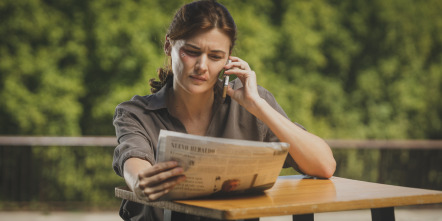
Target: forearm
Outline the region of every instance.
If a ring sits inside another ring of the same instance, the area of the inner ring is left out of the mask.
[[[259,119],[265,123],[280,140],[280,141],[289,143],[290,145],[289,153],[298,165],[301,170],[306,174],[319,177],[328,178],[332,176],[336,167],[336,163],[331,150],[327,143],[322,139],[317,136],[306,131],[296,125],[278,112],[263,99],[258,99],[252,106],[247,109]]]
[[[148,161],[137,158],[130,158],[124,162],[124,178],[128,187],[133,191],[135,186],[138,181],[138,176],[141,171],[153,166],[148,162]]]
[[[226,69],[225,74],[235,74],[241,80],[243,87],[237,89],[227,88],[227,94],[259,119],[264,122],[281,141],[289,143],[290,145],[289,153],[298,165],[301,170],[307,174],[314,176],[328,178],[332,176],[337,166],[330,148],[322,139],[300,128],[279,113],[262,98],[259,95],[256,82],[256,73],[250,69],[250,66],[244,61],[237,57],[229,56],[233,62],[225,66]]]

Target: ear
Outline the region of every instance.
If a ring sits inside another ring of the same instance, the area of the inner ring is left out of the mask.
[[[171,56],[171,43],[169,38],[167,34],[165,38],[164,49],[165,53],[167,56]]]

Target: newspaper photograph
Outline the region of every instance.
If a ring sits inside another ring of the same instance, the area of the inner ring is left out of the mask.
[[[258,192],[271,188],[275,182],[279,174],[288,153],[289,144],[282,142],[262,142],[200,136],[164,130],[160,130],[157,155],[156,158],[157,162],[162,162],[174,160],[184,169],[185,181],[179,184],[171,191],[160,199],[164,200],[187,199],[199,197],[222,196],[241,193]]]

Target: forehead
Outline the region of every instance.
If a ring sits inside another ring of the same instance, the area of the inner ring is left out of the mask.
[[[229,52],[230,48],[231,42],[229,38],[226,34],[215,28],[207,31],[200,32],[192,36],[185,40],[184,39],[185,44],[188,44],[203,49],[216,50],[220,50],[225,52]]]

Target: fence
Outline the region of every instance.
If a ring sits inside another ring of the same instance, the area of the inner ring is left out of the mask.
[[[49,137],[27,136],[0,136],[0,146],[104,146],[115,147],[117,144],[116,138],[111,136],[91,137]],[[327,139],[326,142],[333,148],[365,148],[372,149],[370,148],[379,149],[442,149],[442,140],[351,140]]]
[[[64,149],[69,154],[74,154],[71,159],[79,159],[71,165],[83,165],[85,156],[91,158],[105,156],[109,158],[106,162],[100,161],[97,171],[87,171],[79,176],[77,182],[81,183],[86,181],[97,182],[95,186],[91,187],[83,195],[73,188],[79,196],[73,196],[67,200],[72,206],[72,200],[77,201],[89,200],[94,199],[88,195],[107,193],[106,198],[96,200],[108,201],[117,200],[112,198],[113,188],[120,179],[112,171],[110,163],[112,156],[113,149],[117,144],[116,138],[108,136],[96,137],[49,137],[27,136],[0,136],[0,210],[2,202],[9,201],[18,202],[63,200],[63,196],[59,198],[53,196],[59,192],[64,191],[66,187],[59,183],[54,177],[64,175],[56,172],[62,168],[58,168],[64,162],[46,160],[41,156],[36,157],[34,150]],[[326,141],[333,149],[338,165],[335,175],[350,178],[383,183],[397,184],[406,186],[436,189],[442,189],[442,140],[345,140],[327,139]],[[108,177],[116,177],[112,180],[94,181],[96,177],[104,173]],[[90,155],[93,150],[100,150],[100,154]]]

